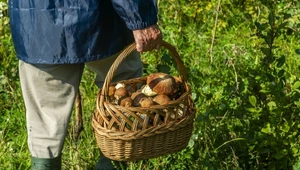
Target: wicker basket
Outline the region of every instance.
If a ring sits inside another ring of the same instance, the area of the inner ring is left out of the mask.
[[[135,43],[129,46],[120,54],[111,67],[106,77],[103,87],[99,92],[97,96],[97,105],[92,120],[92,124],[98,146],[106,157],[118,161],[133,161],[153,158],[177,152],[186,147],[192,134],[195,112],[194,105],[191,99],[190,88],[186,81],[186,75],[183,64],[175,48],[165,41],[161,45],[168,50],[173,58],[176,62],[179,73],[182,80],[182,93],[179,98],[165,105],[154,105],[149,108],[135,107],[124,107],[111,103],[108,94],[109,86],[117,83],[111,83],[114,73],[122,61],[132,52],[136,49]],[[136,90],[142,85],[146,84],[146,77],[142,77],[138,78],[117,82],[120,83],[124,83],[129,90]],[[142,118],[140,115],[148,115]]]

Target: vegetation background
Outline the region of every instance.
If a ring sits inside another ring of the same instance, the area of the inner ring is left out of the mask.
[[[159,11],[159,24],[163,31],[165,40],[176,46],[186,66],[190,84],[192,88],[192,95],[197,107],[194,132],[187,148],[178,153],[148,160],[129,163],[128,169],[202,169],[206,170],[216,169],[221,170],[229,169],[246,170],[269,169],[300,169],[300,97],[300,6],[299,0],[274,0],[270,1],[258,0],[157,0]],[[11,39],[6,0],[0,0],[0,165],[0,169],[11,170],[24,170],[30,168],[30,157],[27,146],[27,140],[25,122],[25,110],[20,89],[18,74],[18,65]],[[93,83],[94,74],[86,68],[80,89],[83,96],[84,112],[84,130],[78,142],[73,139],[72,129],[74,125],[74,117],[70,123],[70,127],[63,153],[63,169],[92,169],[99,156],[99,151],[96,144],[91,125],[91,118],[95,105],[95,101],[98,90]],[[165,69],[156,59],[162,59],[166,62],[167,54],[158,55],[148,54],[143,54],[143,60],[145,64],[145,74]],[[168,65],[169,70],[176,70],[176,67]]]

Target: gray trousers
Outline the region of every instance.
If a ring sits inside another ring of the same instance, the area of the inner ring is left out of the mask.
[[[73,107],[75,98],[79,87],[84,68],[84,64],[71,64],[56,65],[34,64],[29,64],[19,60],[19,70],[22,92],[26,109],[26,120],[28,135],[28,144],[31,156],[39,158],[52,158],[60,156]],[[139,53],[133,51],[121,64],[118,68],[113,79],[114,82],[126,79],[138,77],[142,76],[142,64]],[[87,67],[96,73],[95,83],[99,88],[103,85],[106,75],[112,64],[118,55],[117,54],[105,59],[86,63],[85,64]]]

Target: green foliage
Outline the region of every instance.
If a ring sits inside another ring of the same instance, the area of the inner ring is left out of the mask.
[[[257,32],[258,37],[264,41],[260,47],[263,55],[258,69],[249,70],[253,73],[248,78],[248,82],[253,82],[248,85],[248,89],[256,89],[246,91],[247,95],[251,95],[252,106],[247,110],[251,113],[258,115],[251,122],[255,123],[255,127],[250,128],[257,131],[251,131],[254,142],[251,149],[255,149],[261,156],[255,159],[262,162],[259,168],[273,168],[285,169],[291,167],[299,153],[299,136],[298,131],[299,109],[298,105],[300,96],[298,82],[299,84],[299,71],[295,70],[295,72],[286,67],[286,65],[292,66],[294,63],[286,63],[286,55],[282,53],[280,46],[283,39],[280,35],[284,32],[291,16],[282,11],[277,13],[276,8],[276,4],[269,4],[268,8],[269,10],[268,16],[263,23],[256,22]],[[254,145],[258,142],[260,145],[256,146]],[[243,107],[250,107],[246,105]]]
[[[23,115],[24,110],[22,102],[22,98],[19,86],[17,66],[18,64],[14,51],[10,34],[9,25],[9,21],[6,1],[1,0],[0,3],[0,112],[1,110],[0,119],[0,154],[1,156],[0,161],[1,167],[5,167],[5,169],[16,169],[19,167],[24,167],[28,166],[28,162],[23,160],[28,159],[26,155],[28,152],[27,147],[26,140],[25,118],[20,116]]]
[[[300,3],[296,0],[257,1],[253,0],[209,0],[176,0],[164,1],[158,0],[159,8],[159,24],[163,32],[165,40],[176,46],[185,64],[189,82],[192,88],[192,95],[197,108],[197,116],[195,120],[194,132],[187,148],[178,153],[143,161],[128,163],[130,169],[231,169],[255,170],[260,169],[299,169],[300,147],[299,127],[300,121],[300,47],[299,43],[300,15]],[[1,112],[0,123],[0,164],[7,169],[29,169],[29,154],[26,141],[25,116],[17,69],[18,62],[13,49],[8,23],[7,6],[5,0],[0,0],[0,108]],[[90,122],[94,107],[97,89],[92,83],[95,76],[91,71],[85,70],[81,85],[81,89],[84,101],[84,113],[85,129],[79,141],[75,141],[72,137],[72,128],[74,123],[72,118],[63,154],[63,169],[92,169],[99,155],[99,151],[96,145]],[[144,63],[144,75],[159,71],[178,75],[177,69],[168,52],[162,50],[158,52],[146,53],[142,56]]]
[[[296,163],[294,164],[293,169],[294,170],[299,170],[300,168],[300,158],[298,158]]]
[[[163,27],[166,39],[176,45],[188,67],[189,79],[192,86],[194,99],[197,104],[198,114],[195,125],[195,132],[192,139],[193,147],[192,159],[197,163],[197,168],[206,169],[290,169],[299,155],[299,135],[298,131],[299,117],[299,59],[296,54],[300,51],[296,40],[299,39],[299,4],[295,1],[278,1],[271,3],[264,1],[222,1],[217,24],[214,19],[216,12],[218,1],[164,1],[159,3],[164,5],[171,10],[163,11],[160,22]],[[211,37],[216,34],[215,44],[212,53],[215,62],[210,62],[208,52],[211,45]],[[176,160],[191,166],[196,165],[184,160]],[[214,24],[217,26],[216,32],[212,32]],[[211,19],[206,21],[205,16]],[[203,15],[205,10],[207,15]]]

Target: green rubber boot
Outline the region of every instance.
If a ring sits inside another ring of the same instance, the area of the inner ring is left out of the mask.
[[[96,162],[96,166],[95,169],[98,170],[123,170],[127,169],[127,163],[122,161],[123,162],[115,161],[114,161],[104,156],[102,152],[100,150],[100,157],[97,163]]]
[[[102,152],[100,152],[101,154],[99,159],[97,163],[96,164],[96,170],[116,170],[116,169],[112,163],[112,160],[111,160],[103,155]]]
[[[31,157],[31,170],[61,170],[61,156],[54,158],[41,158]]]

